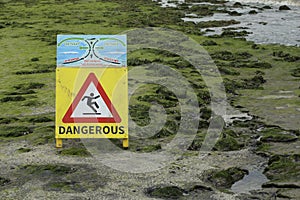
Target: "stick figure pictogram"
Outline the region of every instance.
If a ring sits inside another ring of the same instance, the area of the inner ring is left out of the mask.
[[[97,113],[97,109],[99,109],[99,106],[96,101],[92,101],[100,97],[100,95],[94,97],[94,93],[90,93],[90,96],[84,96],[82,100],[83,102],[86,98],[87,99],[86,104],[87,102],[87,106],[88,106],[96,113]]]

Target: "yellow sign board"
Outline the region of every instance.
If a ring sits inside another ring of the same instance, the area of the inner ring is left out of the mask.
[[[56,68],[56,135],[56,147],[62,147],[62,139],[67,138],[118,138],[123,139],[123,147],[128,147],[128,86],[127,69],[126,67],[118,68],[86,68],[70,67],[66,68]]]

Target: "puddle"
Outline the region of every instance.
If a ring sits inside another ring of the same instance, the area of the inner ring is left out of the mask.
[[[152,0],[160,3],[158,4],[161,4],[161,7],[177,7],[177,3],[178,4],[184,3],[185,0],[179,0],[175,1],[169,0],[159,0],[161,1],[157,0]]]
[[[261,172],[264,170],[253,169],[255,170],[249,171],[249,174],[244,176],[244,178],[234,183],[231,188],[231,191],[235,193],[248,193],[253,190],[255,190],[262,189],[262,185],[270,180]]]
[[[280,107],[275,107],[276,111],[277,110],[287,109],[289,107],[285,106],[278,106]]]
[[[213,5],[211,6],[215,5],[219,5],[214,3],[208,2],[199,2],[197,3],[191,3],[191,5]]]
[[[240,114],[224,115],[223,118],[226,124],[230,124],[234,122],[235,121],[244,121],[251,120],[253,117],[247,113],[242,113]]]
[[[262,99],[260,100],[267,99],[287,99],[297,97],[294,95],[266,95],[268,96],[259,97],[256,99]]]
[[[189,17],[197,17],[197,15],[193,13],[189,13],[191,14],[187,14],[184,16]]]
[[[291,91],[286,91],[282,90],[277,93],[284,94],[290,94],[295,92]]]

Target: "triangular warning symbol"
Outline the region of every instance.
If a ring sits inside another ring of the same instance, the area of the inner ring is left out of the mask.
[[[94,73],[90,73],[70,106],[62,120],[65,123],[118,123],[122,121],[119,115],[110,100]]]

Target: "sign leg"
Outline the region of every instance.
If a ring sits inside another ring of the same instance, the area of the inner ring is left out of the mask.
[[[62,148],[62,139],[58,138],[56,138],[56,148]]]
[[[129,139],[127,138],[125,139],[123,139],[123,148],[127,149],[129,145]]]

